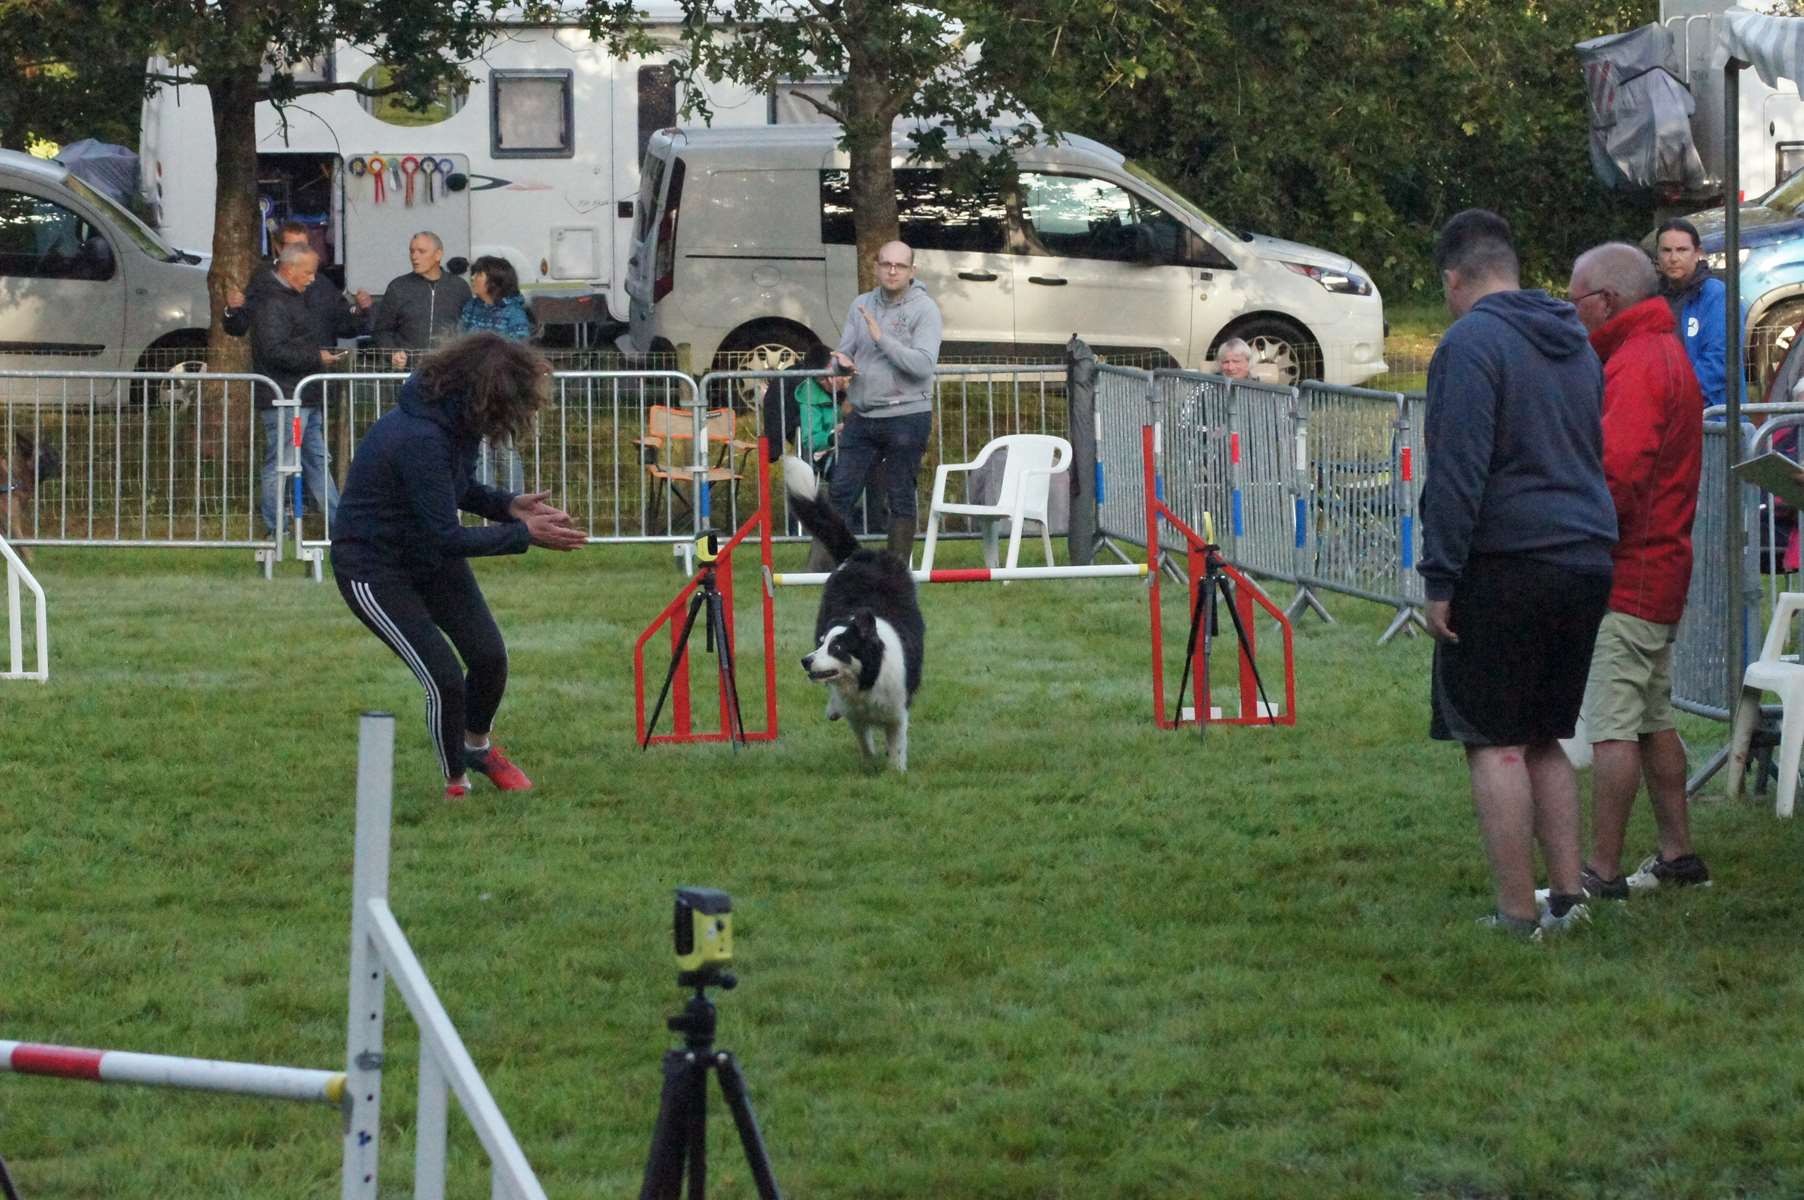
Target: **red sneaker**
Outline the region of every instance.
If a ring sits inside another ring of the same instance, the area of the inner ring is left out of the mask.
[[[507,758],[499,744],[492,744],[486,752],[465,751],[465,762],[468,767],[487,776],[500,791],[526,791],[533,787],[531,780]]]

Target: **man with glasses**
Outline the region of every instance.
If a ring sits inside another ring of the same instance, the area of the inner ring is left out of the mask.
[[[829,489],[830,502],[841,514],[849,514],[873,469],[881,464],[889,511],[888,550],[908,562],[915,536],[917,475],[932,429],[932,384],[942,337],[942,317],[938,307],[914,276],[914,253],[908,245],[896,240],[882,245],[877,258],[878,287],[855,298],[833,359],[851,374],[849,397],[852,411],[842,431]],[[817,540],[810,552],[809,569],[831,570],[832,557]]]

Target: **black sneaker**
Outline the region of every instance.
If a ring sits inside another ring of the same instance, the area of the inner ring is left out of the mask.
[[[1710,886],[1711,879],[1704,861],[1695,854],[1688,854],[1671,861],[1664,860],[1657,852],[1643,861],[1637,871],[1627,878],[1626,887],[1637,891],[1650,890],[1663,886]]]
[[[1622,901],[1629,898],[1631,885],[1624,876],[1611,880],[1605,879],[1587,865],[1581,868],[1580,885],[1585,895],[1593,899]]]

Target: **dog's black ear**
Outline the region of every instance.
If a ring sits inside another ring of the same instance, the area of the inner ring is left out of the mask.
[[[874,638],[876,635],[874,614],[870,608],[860,608],[853,613],[852,620],[853,629],[863,638]]]

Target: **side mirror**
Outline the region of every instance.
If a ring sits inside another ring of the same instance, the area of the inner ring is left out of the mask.
[[[77,256],[80,277],[92,280],[105,280],[111,278],[114,272],[115,262],[110,244],[104,237],[97,235],[89,238],[81,244]]]

